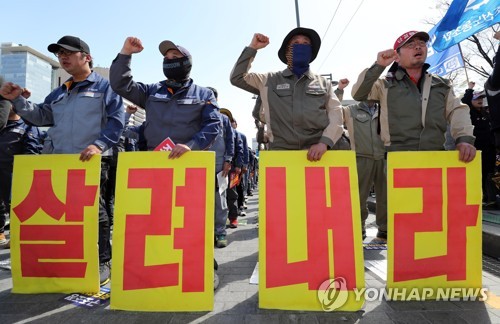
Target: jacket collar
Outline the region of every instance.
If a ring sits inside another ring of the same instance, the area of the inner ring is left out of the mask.
[[[408,75],[405,69],[398,65],[398,68],[395,74],[395,76],[398,81],[403,79],[405,75]],[[427,63],[424,63],[423,67],[422,68],[422,76],[426,74],[427,73],[427,69],[431,66]]]
[[[181,89],[190,87],[193,83],[193,79],[191,77],[189,80],[185,81],[179,90]],[[163,80],[159,83],[164,87],[169,87],[166,81],[168,80]]]
[[[362,101],[362,102],[359,103],[358,108],[368,113],[373,117],[379,116],[378,115],[378,108],[376,104],[373,114],[370,112],[370,108],[367,104],[367,103]]]
[[[95,82],[98,81],[99,76],[96,72],[92,71],[87,77],[85,80],[79,82],[79,83],[83,83],[87,81],[91,82]],[[73,77],[71,77],[66,81],[65,81],[63,85],[67,88],[65,89],[69,89],[69,88],[73,82]]]
[[[293,72],[288,68],[286,68],[286,69],[282,71],[283,76],[288,78],[294,76]],[[310,79],[313,79],[314,74],[312,73],[310,69],[308,69],[303,75]]]

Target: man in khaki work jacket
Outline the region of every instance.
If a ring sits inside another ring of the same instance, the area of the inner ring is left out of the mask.
[[[352,97],[358,101],[363,101],[369,98],[380,102],[380,134],[387,151],[429,151],[444,150],[445,134],[448,122],[458,151],[460,160],[464,162],[471,162],[477,153],[474,145],[473,127],[470,119],[468,107],[460,102],[460,98],[456,97],[451,82],[438,76],[430,74],[426,71],[429,65],[425,63],[427,55],[427,43],[429,36],[426,32],[409,31],[397,38],[392,49],[386,50],[378,53],[376,62],[369,68],[362,72],[352,90]],[[394,62],[384,79],[379,79],[385,68]]]
[[[365,101],[343,107],[343,115],[345,126],[347,127],[349,136],[351,149],[356,152],[356,164],[358,176],[362,237],[364,241],[367,237],[366,230],[366,222],[369,213],[367,203],[371,188],[373,187],[376,195],[376,223],[378,231],[375,239],[370,243],[381,244],[387,244],[387,179],[386,170],[385,149],[382,141],[378,133],[379,119],[379,106],[377,102],[373,100],[367,100]],[[340,100],[342,100],[344,89],[349,83],[348,78],[339,80],[339,84],[335,92]]]
[[[262,34],[255,34],[249,46],[244,49],[231,73],[231,83],[236,86],[245,89],[251,86],[258,89],[262,103],[261,108],[265,119],[271,150],[299,150],[308,149],[307,158],[311,161],[318,161],[326,151],[334,145],[342,134],[343,130],[342,112],[340,103],[333,91],[331,82],[317,74],[312,73],[309,68],[309,64],[316,58],[321,44],[320,36],[312,29],[299,27],[294,29],[286,36],[278,53],[280,60],[287,65],[286,69],[279,72],[263,73],[249,73],[250,66],[259,49],[266,47],[269,43],[269,38]]]

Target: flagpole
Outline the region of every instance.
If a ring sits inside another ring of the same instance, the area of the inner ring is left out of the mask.
[[[460,52],[461,57],[462,55],[462,60],[464,63],[464,71],[466,76],[467,84],[469,84],[469,79],[466,66],[465,61],[463,57],[463,55],[460,43],[457,44]]]

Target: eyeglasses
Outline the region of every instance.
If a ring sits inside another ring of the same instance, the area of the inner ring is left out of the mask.
[[[402,47],[410,49],[415,49],[417,47],[427,47],[427,42],[426,42],[422,40],[416,40],[405,44]]]
[[[65,49],[62,48],[55,52],[54,55],[59,58],[65,56],[65,57],[70,56],[79,52],[72,51]]]

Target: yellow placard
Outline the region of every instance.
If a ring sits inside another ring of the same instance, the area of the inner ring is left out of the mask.
[[[79,161],[80,154],[54,155],[16,155],[14,161],[10,227],[11,239],[11,255],[13,286],[12,291],[16,293],[99,292],[98,241],[98,206],[100,171],[100,159],[97,155],[87,162]]]
[[[213,281],[214,261],[213,257],[215,166],[215,152],[187,152],[179,159],[168,159],[169,152],[131,152],[119,154],[117,175],[113,239],[113,259],[111,289],[111,308],[116,309],[140,311],[208,311],[213,309]]]
[[[388,154],[388,271],[387,286],[390,300],[403,300],[447,299],[447,295],[453,294],[452,298],[468,298],[472,294],[478,295],[482,286],[482,232],[481,157],[479,153],[471,163],[459,162],[457,150],[448,152],[394,152]]]
[[[354,289],[364,288],[364,270],[359,197],[355,153],[351,151],[328,151],[319,162],[308,162],[305,151],[260,152],[259,168],[260,172],[259,190],[260,194],[259,213],[259,307],[277,309],[325,311],[355,311],[361,309],[364,302],[364,296],[355,296]]]

